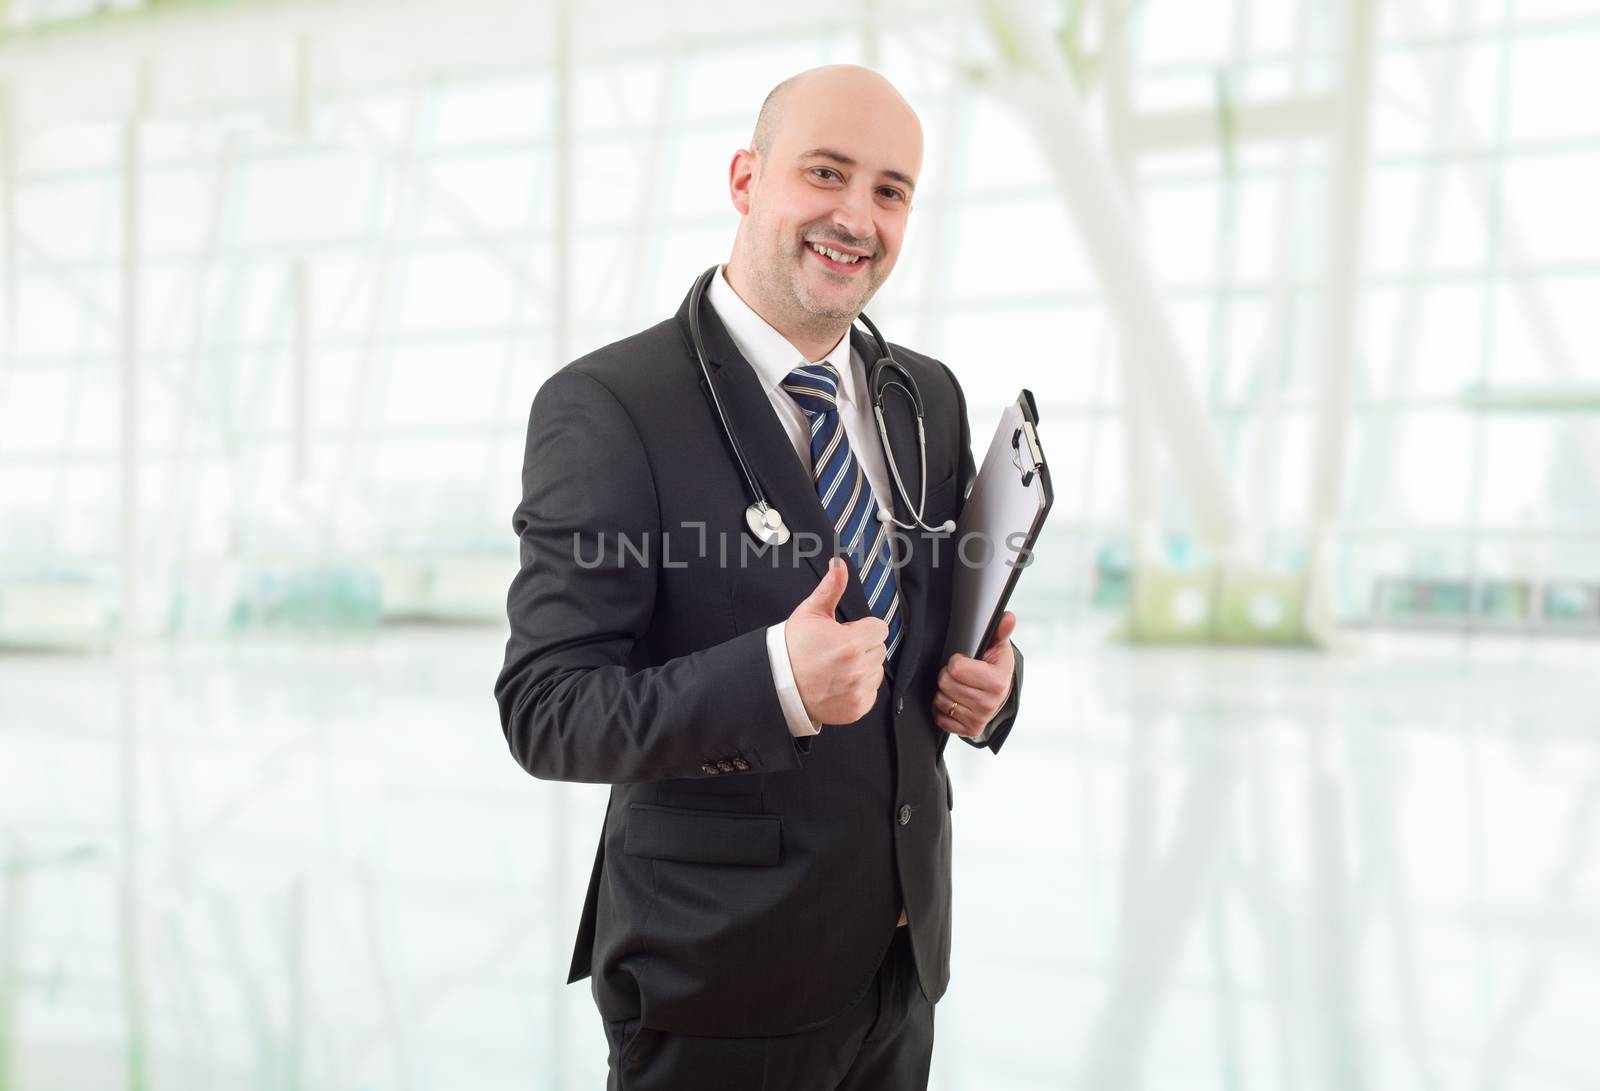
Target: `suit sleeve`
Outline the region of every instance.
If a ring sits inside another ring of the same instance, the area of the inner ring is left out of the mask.
[[[519,764],[538,778],[601,784],[798,769],[800,752],[789,732],[769,664],[765,626],[653,666],[630,667],[630,653],[649,630],[655,603],[661,538],[655,485],[643,445],[624,407],[599,380],[568,369],[553,376],[540,388],[531,409],[522,474],[522,498],[512,518],[520,545],[520,566],[508,592],[509,641],[494,692],[507,743]]]
[[[1023,680],[1023,654],[1013,641],[1014,670],[1011,690],[1006,700],[986,727],[984,732],[978,739],[962,738],[970,745],[997,753],[1009,734],[1019,709]],[[948,366],[940,363],[957,395],[959,440],[958,447],[957,490],[963,505],[978,474],[971,447],[970,427],[964,393],[959,382]]]

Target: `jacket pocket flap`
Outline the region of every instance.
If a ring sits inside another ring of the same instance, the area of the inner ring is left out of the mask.
[[[694,811],[635,803],[631,804],[625,833],[624,852],[630,855],[696,863],[775,866],[781,859],[781,822],[779,816],[773,815]]]

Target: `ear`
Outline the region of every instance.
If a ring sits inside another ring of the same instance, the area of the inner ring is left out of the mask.
[[[756,153],[748,149],[741,149],[734,154],[729,167],[729,185],[732,204],[741,216],[748,215],[751,201],[751,192],[758,163]]]

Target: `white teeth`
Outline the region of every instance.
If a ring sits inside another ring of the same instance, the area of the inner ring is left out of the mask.
[[[854,264],[861,259],[859,255],[850,255],[839,252],[813,242],[809,244],[813,249],[835,261],[846,264]]]

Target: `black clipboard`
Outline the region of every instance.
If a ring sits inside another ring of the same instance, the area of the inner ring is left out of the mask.
[[[1047,463],[1038,435],[1038,412],[1032,392],[1023,388],[1015,403],[1005,407],[956,526],[951,611],[942,662],[956,651],[976,659],[989,644],[1023,571],[1033,562],[1035,542],[1053,503],[1053,488]]]

